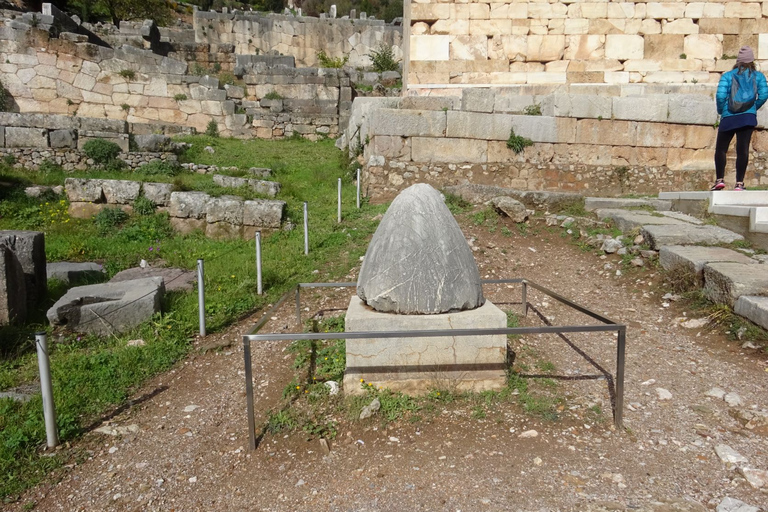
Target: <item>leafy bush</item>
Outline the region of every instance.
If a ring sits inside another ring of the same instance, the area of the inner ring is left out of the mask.
[[[542,114],[541,108],[540,104],[533,104],[525,107],[523,111],[524,115],[539,116],[543,115]]]
[[[174,95],[174,100],[178,102],[181,101],[187,100],[188,98],[186,94],[180,93]]]
[[[203,66],[198,63],[194,63],[190,69],[190,74],[197,76],[202,76],[210,74],[209,70],[207,68]]]
[[[119,71],[119,75],[127,80],[132,80],[136,78],[136,73],[134,70],[128,69],[123,69]]]
[[[515,134],[514,129],[512,129],[509,138],[507,142],[507,147],[513,150],[517,154],[523,152],[525,148],[533,145],[533,141],[529,139]]]
[[[393,47],[382,42],[377,49],[372,49],[370,53],[366,55],[371,58],[373,70],[376,72],[395,71],[399,71],[399,62],[394,55]]]
[[[228,72],[223,72],[218,75],[218,77],[220,85],[233,85],[235,82],[235,77],[232,73]]]
[[[121,151],[120,146],[116,143],[104,140],[105,139],[96,138],[88,141],[83,145],[83,150],[88,157],[92,159],[98,164],[104,165],[117,158]]]
[[[322,50],[316,54],[317,56],[319,67],[324,68],[342,68],[348,61],[350,56],[338,57],[334,58],[329,56]]]
[[[263,99],[272,100],[277,100],[284,99],[284,97],[275,91],[274,90],[269,92],[264,96],[263,95]]]
[[[205,134],[211,137],[218,137],[219,135],[218,126],[215,120],[211,120],[207,125]]]
[[[142,216],[152,215],[155,211],[156,206],[154,202],[142,195],[135,200],[133,205],[134,211],[138,214]]]
[[[43,173],[41,174],[58,173],[63,172],[64,170],[61,165],[49,159],[45,159],[38,167],[38,172]]]
[[[94,216],[94,222],[98,230],[101,235],[106,235],[112,230],[118,227],[129,218],[128,214],[119,208],[115,207],[110,207],[102,210]]]
[[[9,111],[12,101],[10,94],[6,89],[2,83],[0,83],[0,112],[4,112]]]
[[[181,173],[184,169],[177,162],[158,161],[152,161],[136,169],[135,173],[150,176],[175,176]]]

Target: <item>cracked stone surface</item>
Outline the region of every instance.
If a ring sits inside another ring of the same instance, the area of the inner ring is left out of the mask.
[[[427,184],[416,184],[401,192],[388,209],[374,235],[366,253],[357,284],[357,294],[369,306],[378,311],[406,314],[437,314],[455,310],[473,309],[482,305],[484,300],[478,268],[466,239],[439,192]]]

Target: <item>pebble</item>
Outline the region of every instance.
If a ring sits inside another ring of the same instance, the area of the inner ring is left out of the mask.
[[[299,479],[295,485],[297,487],[299,487],[305,485],[306,482],[302,479]]]
[[[371,403],[363,408],[360,414],[359,419],[363,420],[368,418],[372,416],[376,412],[381,408],[381,404],[378,398],[375,398]]]
[[[533,438],[538,436],[540,434],[535,430],[528,430],[523,432],[517,437],[522,438]]]
[[[714,448],[717,455],[721,461],[727,464],[733,464],[746,463],[747,461],[746,457],[745,457],[729,446],[724,444],[719,444]]]
[[[726,391],[718,387],[714,387],[705,393],[705,396],[711,397],[719,399],[723,399],[726,395]]]
[[[768,486],[768,471],[744,467],[740,469],[741,473],[747,481],[750,486],[756,489],[760,489]]]
[[[737,393],[733,392],[728,392],[723,398],[729,406],[734,407],[743,405],[742,399]]]
[[[635,267],[643,267],[644,265],[644,260],[641,258],[635,258],[631,260],[630,264]]]
[[[197,477],[195,476],[191,477],[187,480],[191,483],[196,483],[197,481]]]
[[[197,405],[187,405],[183,410],[183,412],[192,412],[198,408],[200,407]]]
[[[108,449],[109,454],[113,454],[118,451],[118,447],[114,446],[113,446]]]
[[[702,318],[698,319],[692,319],[682,322],[681,325],[686,328],[692,329],[696,329],[705,327],[709,322],[709,318]]]
[[[672,396],[671,392],[663,388],[656,388],[656,392],[659,400],[671,400]]]
[[[747,504],[739,500],[729,497],[725,497],[720,504],[716,507],[716,512],[759,512],[759,508]]]
[[[642,386],[648,386],[653,384],[657,381],[654,379],[650,379],[641,383]]]
[[[541,458],[537,457],[533,459],[533,461],[534,465],[539,466],[541,466],[543,462]]]

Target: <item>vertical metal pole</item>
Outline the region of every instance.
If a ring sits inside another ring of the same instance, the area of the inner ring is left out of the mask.
[[[337,222],[341,224],[342,214],[342,182],[341,178],[338,179],[337,196]]]
[[[205,313],[205,301],[204,278],[204,259],[197,259],[197,273],[198,291],[199,313],[199,333],[201,337],[206,336]]]
[[[255,235],[256,264],[257,278],[257,294],[261,296],[263,292],[262,285],[262,267],[261,244],[261,234],[258,230]]]
[[[296,286],[295,297],[296,316],[297,326],[300,327],[302,322],[301,319],[300,294],[300,286],[298,285]]]
[[[357,169],[356,174],[356,203],[357,209],[360,209],[360,192],[361,188],[360,177],[360,169]]]
[[[308,255],[308,217],[307,202],[303,202],[303,212],[304,234],[304,251],[305,255]]]
[[[614,422],[617,429],[621,429],[623,425],[624,382],[625,358],[626,326],[621,326],[618,331],[617,350],[617,364],[616,387],[616,408],[614,416]]]
[[[251,356],[250,339],[244,335],[243,339],[245,376],[247,407],[249,438],[249,442],[250,450],[255,450],[256,446],[254,408],[253,385],[252,372]]]
[[[42,396],[43,400],[44,417],[47,441],[47,446],[52,449],[59,444],[59,440],[57,431],[55,405],[53,399],[49,357],[47,347],[47,337],[46,332],[39,332],[35,335]]]
[[[527,317],[528,304],[527,303],[527,282],[523,280],[522,285],[522,293],[523,313],[523,317]]]

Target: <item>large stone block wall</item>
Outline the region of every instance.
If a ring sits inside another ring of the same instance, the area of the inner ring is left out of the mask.
[[[196,42],[210,44],[224,43],[234,45],[234,53],[243,54],[273,53],[295,57],[298,66],[317,66],[317,52],[323,51],[331,58],[349,57],[349,64],[353,66],[370,66],[371,62],[367,55],[382,43],[392,46],[396,57],[403,59],[402,27],[386,24],[382,20],[360,19],[323,19],[289,15],[267,14],[252,12],[222,13],[196,11],[193,22]]]
[[[713,151],[716,134],[712,85],[637,85],[615,86],[582,84],[567,86],[522,86],[505,88],[465,89],[461,96],[391,98],[355,100],[346,136],[350,149],[361,144],[366,164],[363,181],[367,192],[377,198],[388,198],[416,181],[442,186],[465,182],[496,185],[525,190],[559,190],[605,194],[657,193],[661,190],[703,190],[714,177]],[[768,114],[761,112],[746,179],[748,186],[768,184],[768,121]],[[513,130],[516,135],[531,139],[535,144],[516,155],[506,144]],[[543,115],[522,115],[529,105],[539,105]],[[732,178],[734,164],[732,159],[727,170]]]
[[[744,45],[751,45],[761,66],[768,62],[768,2],[683,1],[669,2],[623,1],[480,1],[469,3],[457,1],[413,0],[410,6],[409,41],[410,68],[407,81],[410,88],[421,89],[447,85],[569,83],[704,83],[717,81],[721,73],[733,67],[739,48]]]

